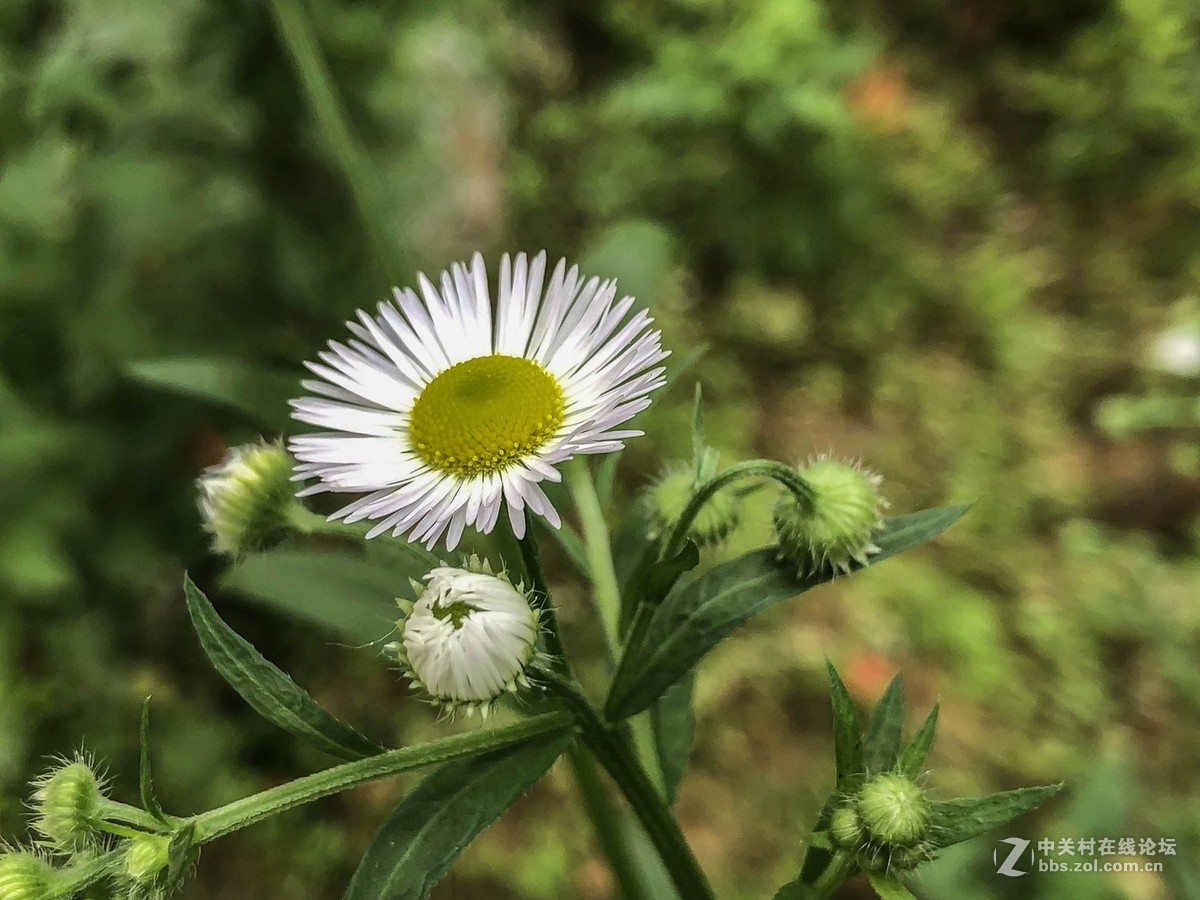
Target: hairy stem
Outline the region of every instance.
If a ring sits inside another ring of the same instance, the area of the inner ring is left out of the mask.
[[[389,777],[418,768],[520,743],[534,738],[568,730],[572,725],[571,716],[563,712],[552,712],[510,725],[484,731],[449,737],[416,746],[394,750],[329,768],[198,815],[192,819],[198,844],[202,844],[297,806],[376,780]]]
[[[661,550],[660,558],[670,559],[682,550],[692,524],[704,504],[719,490],[736,480],[754,477],[765,477],[773,479],[805,501],[812,501],[812,487],[793,469],[779,462],[767,460],[751,460],[736,464],[719,473],[698,488],[673,527]]]
[[[573,774],[586,810],[595,829],[600,846],[617,882],[623,900],[654,900],[647,890],[636,861],[631,856],[621,812],[613,803],[591,757],[580,749],[574,748],[568,753]]]
[[[575,683],[552,675],[552,686],[575,716],[583,741],[617,784],[654,845],[681,897],[691,900],[714,900],[714,895],[675,818],[636,758],[627,741],[618,730],[606,725]]]
[[[569,669],[563,645],[556,612],[551,604],[548,586],[536,542],[528,530],[523,538],[518,539],[522,560],[532,588],[532,602],[541,612],[546,628],[546,641],[547,647],[553,657],[556,668],[564,672]]]

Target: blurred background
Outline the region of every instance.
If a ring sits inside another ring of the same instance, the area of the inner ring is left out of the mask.
[[[906,673],[913,721],[940,697],[943,713],[929,783],[943,797],[1067,779],[1070,790],[1013,831],[1024,836],[1175,838],[1164,874],[996,876],[989,839],[968,843],[925,871],[917,892],[927,898],[1159,898],[1200,896],[1200,558],[1200,7],[1189,0],[860,0],[448,2],[276,2],[309,19],[362,148],[357,189],[342,176],[348,150],[325,137],[268,4],[236,0],[6,0],[0,8],[0,838],[24,840],[26,783],[51,754],[82,745],[109,763],[119,799],[136,797],[137,716],[151,694],[156,781],[171,812],[197,812],[330,763],[258,719],[204,662],[178,589],[188,567],[233,624],[328,706],[385,741],[410,743],[438,732],[432,717],[356,639],[347,603],[313,590],[316,570],[360,563],[339,548],[293,549],[233,568],[207,554],[191,483],[230,444],[282,431],[300,368],[357,308],[475,251],[540,250],[573,258],[650,304],[677,356],[708,346],[684,384],[664,396],[620,468],[621,508],[670,460],[686,456],[691,376],[704,382],[710,440],[729,462],[755,454],[793,461],[822,450],[862,458],[883,473],[895,512],[977,497],[970,515],[930,546],[771,610],[719,647],[699,673],[694,763],[677,809],[722,898],[762,898],[791,877],[833,771],[823,656],[834,659],[860,702],[874,701],[895,669]],[[276,819],[208,847],[187,898],[337,898],[372,832],[411,780],[373,786]],[[434,897],[603,900],[613,888],[563,772],[556,769],[461,858]],[[569,643],[596,643],[582,588],[554,558]],[[770,498],[762,493],[727,556],[768,541]],[[397,592],[385,573],[356,570],[363,603]],[[365,229],[355,201],[380,213]]]

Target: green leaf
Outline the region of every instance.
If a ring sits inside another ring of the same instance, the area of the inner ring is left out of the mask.
[[[828,833],[837,795],[827,799],[820,812],[809,838],[805,841],[806,849],[797,883],[812,885],[829,864],[833,855],[833,848],[821,841],[812,839],[817,835]]]
[[[202,646],[211,663],[232,687],[264,718],[330,754],[348,760],[354,760],[382,752],[380,747],[326,711],[288,676],[267,660],[248,642],[235,633],[219,616],[205,596],[185,574],[184,591],[189,613]]]
[[[836,786],[839,791],[849,792],[861,778],[864,770],[864,755],[863,738],[856,708],[840,676],[831,662],[826,659],[826,667],[829,680],[833,718],[834,744],[836,771]]]
[[[146,697],[143,704],[140,727],[139,780],[140,797],[143,808],[157,819],[165,823],[167,819],[166,815],[158,801],[153,788],[149,743],[149,711],[150,697]]]
[[[898,673],[889,684],[883,696],[874,707],[863,736],[865,770],[872,774],[888,771],[896,765],[900,750],[904,708],[902,678]]]
[[[941,849],[981,835],[1014,819],[1036,808],[1060,791],[1063,785],[1059,784],[1022,788],[977,798],[965,798],[931,803],[931,829],[932,849]]]
[[[800,878],[798,878],[781,887],[774,896],[773,900],[817,900],[821,897],[811,885]]]
[[[235,592],[296,618],[318,625],[340,638],[347,638],[357,644],[373,642],[389,635],[399,614],[394,599],[410,594],[409,577],[419,579],[429,571],[415,557],[411,565],[385,564],[342,551],[288,548],[281,548],[245,558],[227,571],[220,580],[221,590]]]
[[[753,615],[833,578],[833,572],[823,571],[801,578],[775,560],[775,548],[762,548],[720,565],[672,590],[654,613],[636,652],[625,651],[605,707],[611,720],[627,717],[647,707],[652,701],[698,663],[703,655]],[[881,551],[870,558],[871,566],[930,540],[963,515],[970,506],[957,505],[918,512],[889,519],[875,539]]]
[[[199,849],[195,841],[195,824],[187,821],[172,837],[168,846],[168,861],[166,883],[163,887],[164,893],[168,896],[180,888],[187,879],[199,855]]]
[[[813,847],[825,850],[833,850],[833,845],[832,840],[828,831],[815,831],[806,836],[805,843],[808,847]]]
[[[394,808],[371,842],[345,894],[345,900],[421,900],[427,896],[465,846],[527,790],[545,773],[571,742],[569,737],[557,736],[551,739],[539,738],[519,746],[445,764],[429,776]]]
[[[869,873],[868,878],[873,889],[881,900],[916,900],[915,896],[894,876],[881,873]]]
[[[656,748],[669,802],[673,804],[677,796],[678,788],[688,765],[694,739],[695,720],[692,705],[695,677],[694,669],[669,688],[650,708],[652,726]]]
[[[213,356],[209,357],[174,357],[144,360],[130,363],[126,371],[134,379],[148,385],[211,402],[243,414],[252,422],[278,432],[287,431],[289,424],[289,400],[301,392],[299,375],[265,367],[238,358]]]
[[[671,559],[659,560],[652,553],[644,556],[642,565],[633,574],[622,598],[624,606],[635,610],[628,631],[628,638],[610,688],[605,710],[611,721],[619,720],[612,717],[610,704],[625,691],[637,688],[633,681],[636,662],[643,654],[647,627],[652,623],[660,605],[681,576],[699,564],[699,551],[695,543],[689,540],[678,554]],[[665,685],[633,713],[643,710],[658,696],[686,673],[685,669],[677,673],[673,681]],[[623,719],[627,714],[618,716]]]
[[[925,762],[934,740],[939,713],[939,704],[936,703],[922,725],[905,748],[899,759],[898,767],[901,773],[910,778],[915,778],[923,773]]]

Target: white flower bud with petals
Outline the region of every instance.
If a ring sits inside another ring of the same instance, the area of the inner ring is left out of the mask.
[[[540,615],[523,591],[504,577],[491,574],[485,563],[471,559],[472,570],[443,566],[429,572],[422,592],[401,627],[402,660],[407,676],[436,702],[452,712],[463,708],[469,715],[478,710],[486,718],[496,699],[529,683],[525,673],[535,657]]]

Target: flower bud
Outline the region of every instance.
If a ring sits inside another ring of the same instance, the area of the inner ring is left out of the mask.
[[[205,530],[212,535],[214,551],[234,556],[261,549],[284,538],[291,527],[291,513],[297,505],[291,481],[293,460],[278,443],[258,442],[231,448],[223,461],[207,469],[198,480],[199,505]]]
[[[831,817],[829,830],[832,841],[838,847],[842,849],[854,849],[859,847],[863,840],[863,831],[861,819],[852,803],[835,809]]]
[[[494,702],[506,693],[529,684],[526,673],[535,657],[540,615],[520,588],[516,587],[505,577],[492,574],[486,563],[472,557],[469,570],[445,566],[433,569],[426,577],[422,592],[401,626],[402,665],[408,678],[434,701],[451,712],[461,709],[472,715],[477,709],[486,718]]]
[[[77,758],[50,771],[35,782],[32,805],[35,812],[34,828],[45,837],[47,843],[55,849],[65,852],[75,852],[95,846],[103,833],[98,830],[101,806],[104,800],[103,787],[100,779],[87,761]]]
[[[60,879],[60,874],[45,858],[26,850],[0,853],[0,899],[5,900],[46,900],[55,895],[56,884]]]
[[[860,789],[857,799],[857,808],[866,830],[873,841],[886,848],[916,848],[929,831],[931,818],[929,802],[923,789],[908,778],[895,774],[886,773],[874,777]]]
[[[129,841],[125,856],[125,871],[129,878],[139,885],[148,886],[155,884],[169,864],[169,851],[171,840],[170,836],[157,834],[142,834]]]
[[[773,518],[779,557],[796,566],[799,576],[804,577],[826,568],[846,574],[854,563],[865,565],[869,555],[880,550],[872,541],[873,533],[882,526],[882,512],[888,505],[879,492],[881,477],[868,469],[821,456],[799,467],[798,472],[811,487],[811,497],[802,498],[789,491],[782,495],[776,505]]]
[[[666,470],[657,482],[646,492],[644,502],[650,518],[651,535],[656,537],[669,532],[681,516],[692,497],[696,483],[695,473],[691,466],[675,466]],[[740,519],[740,500],[729,490],[719,490],[706,500],[689,526],[687,537],[701,547],[716,546],[724,542],[737,526]]]

